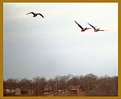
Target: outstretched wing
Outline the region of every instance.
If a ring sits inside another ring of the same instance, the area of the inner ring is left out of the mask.
[[[94,26],[88,23],[92,28],[96,29]]]
[[[36,13],[32,12],[30,12],[25,15],[32,14],[34,15]]]
[[[39,15],[43,17],[44,19],[44,17],[41,13],[37,13],[37,15]]]
[[[75,21],[76,25],[77,24],[82,30],[83,28],[80,24]]]

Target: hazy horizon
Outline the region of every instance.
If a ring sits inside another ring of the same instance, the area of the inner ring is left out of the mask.
[[[91,73],[98,76],[110,75],[108,76],[118,76],[118,3],[3,3],[3,24],[4,28],[3,39],[3,55],[4,79],[13,78],[26,78],[30,79],[37,76],[46,77],[47,79],[52,78],[59,75],[66,75],[70,74],[75,75],[85,75]],[[81,32],[80,28],[75,24],[75,20],[84,27],[91,27],[87,24],[89,23],[102,29],[107,31],[94,32],[94,30],[90,29],[84,32]],[[39,13],[39,12],[43,14],[45,18],[38,16],[34,18],[32,15],[25,15],[31,11]]]

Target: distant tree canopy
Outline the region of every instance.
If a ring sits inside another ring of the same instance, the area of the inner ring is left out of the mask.
[[[59,90],[67,90],[72,86],[79,86],[80,89],[81,87],[86,94],[84,95],[93,96],[117,96],[118,94],[118,77],[116,76],[112,77],[108,76],[100,77],[97,76],[92,74],[88,74],[84,76],[83,75],[79,76],[75,76],[68,74],[70,75],[62,76],[57,76],[54,78],[49,79],[47,80],[46,78],[42,77],[36,77],[31,80],[25,78],[20,80],[11,78],[4,81],[3,84],[4,89],[13,89],[19,87],[17,88],[26,89],[33,89],[36,93],[36,95],[40,95],[43,94],[44,90],[44,87],[48,86],[49,88],[50,86],[53,92]]]

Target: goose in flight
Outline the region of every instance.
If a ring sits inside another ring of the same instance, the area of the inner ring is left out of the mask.
[[[95,27],[92,25],[88,23],[94,30],[94,32],[102,31],[106,31],[104,30],[100,30],[100,28],[96,28],[96,25]]]
[[[25,15],[32,14],[33,14],[33,17],[37,17],[35,16],[39,15],[43,18],[45,17],[40,13],[28,12],[30,13],[28,13]]]
[[[80,25],[80,24],[75,21],[76,24],[81,28],[81,32],[85,32],[83,31],[87,30],[92,28],[86,28],[88,27],[84,28]]]

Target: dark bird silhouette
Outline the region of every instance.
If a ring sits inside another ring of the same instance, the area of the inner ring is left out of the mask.
[[[84,28],[80,25],[80,24],[75,21],[76,24],[81,28],[81,32],[85,32],[83,31],[87,30],[92,28],[86,28],[88,27]]]
[[[100,28],[96,28],[96,25],[95,27],[92,25],[88,23],[94,30],[94,32],[102,31],[106,31],[104,30],[100,30]]]
[[[33,14],[33,17],[37,17],[35,16],[39,15],[43,18],[45,17],[40,13],[28,12],[30,13],[28,13],[25,15],[32,14]]]

